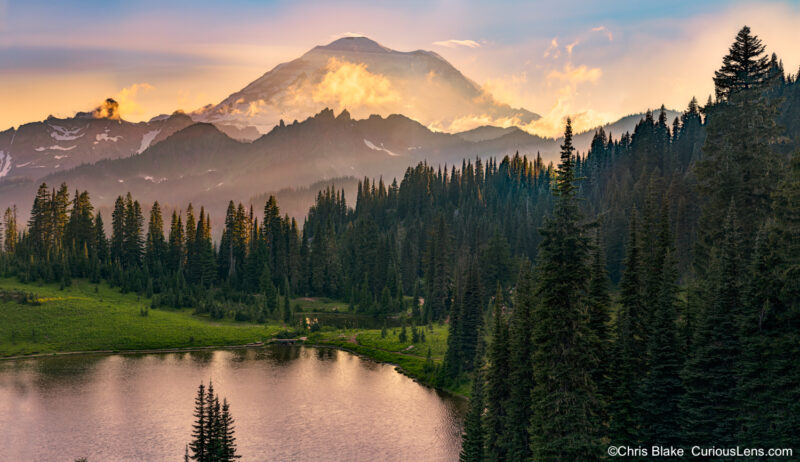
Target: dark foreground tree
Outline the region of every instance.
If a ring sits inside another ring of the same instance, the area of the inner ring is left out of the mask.
[[[543,236],[536,271],[538,282],[535,290],[537,299],[533,311],[533,356],[534,386],[532,394],[533,414],[530,435],[533,460],[596,460],[601,453],[599,433],[601,406],[592,374],[596,367],[597,340],[590,326],[586,295],[591,274],[589,254],[590,244],[578,202],[571,123],[568,119],[554,188],[555,202],[553,214],[540,231]]]
[[[191,452],[190,459],[200,462],[232,462],[241,457],[237,455],[234,432],[234,421],[229,408],[229,404],[225,398],[220,406],[219,397],[215,394],[211,383],[207,388],[201,383],[198,388],[198,392],[195,401],[195,422],[193,426],[192,440],[187,447]]]
[[[475,359],[475,369],[469,409],[464,422],[464,430],[462,448],[459,457],[459,462],[483,462],[485,459],[485,444],[486,434],[484,430],[483,417],[485,409],[484,394],[484,378],[483,363],[484,350],[481,331],[481,333]]]

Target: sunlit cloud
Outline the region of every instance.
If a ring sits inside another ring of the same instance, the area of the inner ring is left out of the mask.
[[[346,32],[342,33],[336,34],[330,36],[330,40],[335,40],[340,38],[351,37],[366,37],[366,34],[355,32]]]
[[[452,40],[438,41],[433,42],[433,46],[434,45],[450,48],[462,47],[471,48],[480,48],[481,44],[473,40],[466,40],[450,39]]]
[[[580,43],[580,39],[576,39],[576,40],[569,44],[565,46],[565,50],[566,50],[568,55],[572,55],[573,49]]]
[[[585,65],[575,67],[570,63],[566,63],[562,70],[553,70],[547,75],[548,81],[560,81],[567,82],[571,84],[577,84],[585,82],[595,83],[602,75],[602,70],[599,68],[590,68]]]
[[[604,26],[599,26],[591,29],[592,32],[600,32],[605,33],[609,41],[613,41],[613,35],[611,31],[607,28]]]
[[[553,38],[550,43],[549,47],[545,51],[543,55],[544,58],[548,58],[557,59],[560,57],[560,51],[558,42],[557,38]]]
[[[351,62],[330,57],[326,67],[326,74],[319,83],[313,85],[311,89],[306,87],[312,84],[306,81],[300,86],[291,88],[290,92],[298,98],[306,98],[309,94],[313,102],[319,105],[326,105],[338,109],[366,106],[375,106],[398,101],[400,97],[389,79],[382,75],[370,72],[364,64]]]
[[[139,102],[138,99],[141,93],[147,92],[153,90],[153,86],[146,82],[144,83],[135,83],[128,87],[122,89],[114,98],[118,104],[118,113],[120,117],[136,118],[145,113],[145,110]]]

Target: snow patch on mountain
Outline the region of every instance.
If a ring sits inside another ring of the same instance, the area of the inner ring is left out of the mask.
[[[59,160],[70,157],[69,155],[56,155],[55,154],[54,159]]]
[[[12,159],[10,153],[6,153],[2,150],[0,150],[0,178],[5,177],[10,171],[12,167]]]
[[[52,124],[48,124],[54,131],[50,133],[51,137],[59,141],[69,141],[77,139],[83,137],[85,133],[80,133],[82,129],[81,127],[72,129]]]
[[[37,147],[34,151],[40,152],[48,150],[52,150],[67,151],[74,149],[77,145],[67,147],[63,147],[58,145],[52,145],[54,146],[44,147]]]
[[[144,134],[142,138],[140,147],[137,153],[139,154],[148,148],[157,135],[159,134],[161,130],[154,130],[148,132]]]
[[[381,151],[385,152],[391,156],[400,156],[400,154],[397,154],[385,148],[384,148],[382,144],[380,148],[374,144],[366,139],[364,139],[364,142],[367,147],[373,150],[377,151]]]
[[[153,176],[147,175],[148,176],[144,176],[144,180],[152,182],[157,184],[167,180],[167,177],[155,178]]]
[[[96,144],[101,141],[117,142],[119,139],[124,138],[120,135],[116,136],[110,136],[106,133],[101,133],[103,134],[97,134],[95,137],[96,140],[95,143]]]

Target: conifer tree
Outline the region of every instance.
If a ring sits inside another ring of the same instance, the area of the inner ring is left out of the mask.
[[[141,208],[139,202],[133,199],[130,193],[128,193],[125,200],[125,209],[123,239],[123,258],[122,262],[124,267],[133,268],[141,266],[142,262],[143,247],[142,232],[144,220]]]
[[[198,392],[195,401],[195,409],[194,414],[195,420],[193,427],[192,440],[189,445],[192,452],[192,459],[199,462],[204,462],[208,460],[208,426],[209,418],[207,411],[206,390],[205,386],[201,383],[198,388]]]
[[[183,227],[180,214],[174,210],[173,212],[171,220],[169,237],[167,267],[170,272],[175,272],[182,269],[185,256],[184,242],[185,240]]]
[[[509,322],[509,399],[507,407],[507,420],[505,424],[506,439],[508,447],[507,452],[508,460],[521,461],[528,461],[532,458],[529,432],[532,416],[532,408],[530,404],[534,373],[532,361],[533,357],[533,345],[531,339],[531,333],[534,327],[532,320],[532,312],[535,305],[533,276],[526,261],[518,278],[516,291],[517,296]],[[496,299],[502,295],[499,289]]]
[[[588,292],[589,320],[590,327],[596,338],[598,343],[597,358],[598,356],[597,366],[593,374],[593,379],[603,400],[607,403],[610,391],[610,378],[611,374],[609,369],[611,342],[611,337],[609,332],[610,310],[611,301],[609,293],[609,280],[602,245],[600,241],[600,233],[598,228],[596,235],[594,249],[592,253],[591,275]]]
[[[146,262],[151,270],[161,263],[166,256],[166,245],[163,228],[163,219],[161,209],[157,200],[153,205],[151,209],[145,246]]]
[[[705,108],[707,118],[705,143],[702,148],[703,159],[696,164],[697,189],[706,198],[699,224],[699,232],[694,269],[703,280],[710,261],[711,249],[722,240],[720,223],[724,223],[726,210],[731,200],[736,202],[738,222],[742,229],[740,249],[744,258],[749,260],[754,238],[769,212],[772,195],[783,173],[783,160],[774,147],[780,132],[776,121],[778,109],[777,101],[766,97],[763,90],[768,65],[767,56],[763,54],[764,48],[757,37],[750,34],[750,29],[745,27],[740,32],[715,80],[718,92],[725,96],[720,103]]]
[[[188,265],[189,259],[196,259],[196,248],[195,244],[197,236],[197,222],[194,213],[193,205],[190,203],[187,208],[186,213],[185,226],[185,230],[184,234],[185,238],[185,244],[184,249],[185,253],[184,260]]]
[[[448,312],[450,293],[450,274],[448,262],[450,257],[449,232],[444,217],[440,216],[437,220],[435,227],[431,232],[426,255],[426,272],[425,276],[426,286],[426,300],[425,307],[426,317],[425,322],[441,319]]]
[[[589,263],[589,242],[578,203],[574,165],[571,122],[568,118],[553,193],[556,199],[552,217],[548,218],[540,232],[544,238],[539,247],[536,294],[538,301],[533,310],[533,352],[534,388],[532,393],[533,411],[531,430],[531,447],[534,460],[589,460],[597,458],[601,452],[599,436],[600,401],[591,374],[596,367],[596,353],[597,341],[589,325],[586,292],[591,273]]]
[[[64,238],[67,247],[77,250],[89,246],[93,246],[93,207],[90,201],[88,192],[80,193],[76,190],[69,216],[64,232]]]
[[[46,255],[50,249],[53,232],[53,226],[51,196],[48,187],[46,183],[42,183],[39,187],[33,202],[30,218],[28,222],[28,235],[32,244],[33,250],[37,255],[42,257]]]
[[[499,297],[495,298],[493,313],[492,335],[488,351],[488,365],[485,378],[486,382],[485,396],[486,414],[485,418],[486,436],[486,459],[493,462],[507,460],[508,456],[509,421],[508,416],[510,392],[510,369],[509,328],[503,312],[504,304],[500,291],[498,291]],[[524,425],[523,421],[512,425]]]
[[[51,203],[51,215],[52,225],[51,246],[58,249],[62,248],[65,231],[68,219],[68,209],[70,204],[68,187],[66,183],[62,183],[57,191],[53,192]]]
[[[278,295],[277,290],[273,282],[270,269],[267,263],[264,263],[260,278],[260,284],[262,292],[265,296],[266,304],[270,311],[275,310],[278,306]]]
[[[99,211],[95,217],[93,228],[94,236],[94,248],[98,261],[105,262],[109,259],[109,254],[108,241],[106,237],[102,215]]]
[[[460,333],[461,334],[460,320],[461,312],[461,296],[457,293],[450,309],[450,314],[448,318],[448,327],[447,346],[439,378],[441,383],[448,384],[457,378],[461,372],[460,365],[462,364],[461,351],[462,353]]]
[[[220,454],[218,460],[220,462],[232,462],[242,457],[236,453],[236,444],[234,420],[231,414],[227,399],[223,399],[222,410],[221,410],[219,427],[220,445]]]
[[[486,437],[483,422],[483,418],[485,409],[484,394],[484,361],[485,349],[483,339],[483,333],[480,332],[478,346],[476,350],[476,356],[474,360],[475,368],[470,398],[469,409],[464,421],[464,428],[461,451],[459,457],[459,462],[483,462],[485,459],[485,443]]]
[[[638,404],[641,391],[641,371],[645,370],[646,360],[646,338],[645,309],[642,291],[642,278],[640,248],[637,238],[638,234],[637,212],[635,208],[631,212],[628,239],[624,264],[625,268],[620,283],[620,308],[618,312],[615,327],[615,339],[611,355],[615,369],[611,382],[609,413],[610,417],[609,430],[611,441],[615,444],[636,445],[639,439],[639,419]]]
[[[125,215],[125,202],[122,196],[118,196],[115,202],[112,214],[112,231],[110,243],[110,257],[112,261],[123,263],[124,258],[125,236]]]
[[[460,333],[461,351],[460,356],[462,360],[461,370],[465,372],[471,372],[474,368],[473,360],[474,360],[483,318],[483,312],[481,290],[477,264],[474,260],[468,268],[463,297],[463,302],[461,308],[462,312],[460,316]]]
[[[648,359],[647,374],[643,381],[641,429],[640,433],[642,442],[655,441],[664,446],[679,446],[681,439],[680,417],[679,404],[682,398],[683,390],[680,372],[683,366],[679,348],[677,318],[678,293],[676,260],[672,251],[668,251],[665,257],[661,274],[661,286],[657,303],[654,307],[652,330],[648,340],[647,349]]]
[[[735,93],[761,87],[767,83],[770,68],[769,57],[764,53],[765,48],[760,39],[751,33],[751,29],[745,25],[737,34],[734,42],[731,46],[728,53],[723,59],[723,66],[715,72],[714,80],[717,99],[725,100]]]
[[[15,253],[18,238],[16,206],[5,209],[3,222],[4,224],[4,231],[3,248],[6,253],[11,254]]]
[[[735,382],[737,361],[739,350],[736,321],[740,313],[742,299],[740,291],[741,273],[739,232],[736,209],[732,201],[723,228],[721,241],[716,249],[711,270],[712,278],[710,295],[700,316],[693,340],[693,347],[682,374],[686,392],[680,406],[683,417],[683,441],[714,441],[721,447],[735,444],[738,411]]]

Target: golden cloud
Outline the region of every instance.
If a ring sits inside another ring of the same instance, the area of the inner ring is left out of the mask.
[[[121,90],[114,98],[119,106],[117,112],[118,116],[136,117],[140,116],[144,113],[144,109],[142,107],[137,101],[138,94],[141,92],[145,92],[153,89],[154,87],[148,83],[134,83],[134,84]]]
[[[609,41],[613,41],[613,36],[612,32],[606,27],[604,26],[599,26],[591,29],[592,32],[600,32],[605,33]]]
[[[370,72],[365,64],[330,58],[326,67],[326,73],[322,79],[314,88],[312,92],[312,101],[341,109],[363,106],[375,106],[400,101],[400,95],[393,87],[391,81],[383,75]]]
[[[552,70],[547,76],[549,81],[557,80],[567,82],[571,84],[576,84],[586,82],[595,83],[602,75],[602,70],[599,68],[590,68],[585,65],[581,65],[577,67],[573,67],[571,63],[564,64],[563,70]]]
[[[473,40],[468,40],[450,39],[452,40],[438,41],[433,42],[433,46],[434,45],[442,46],[448,48],[464,47],[471,48],[476,48],[481,47],[479,43]]]

